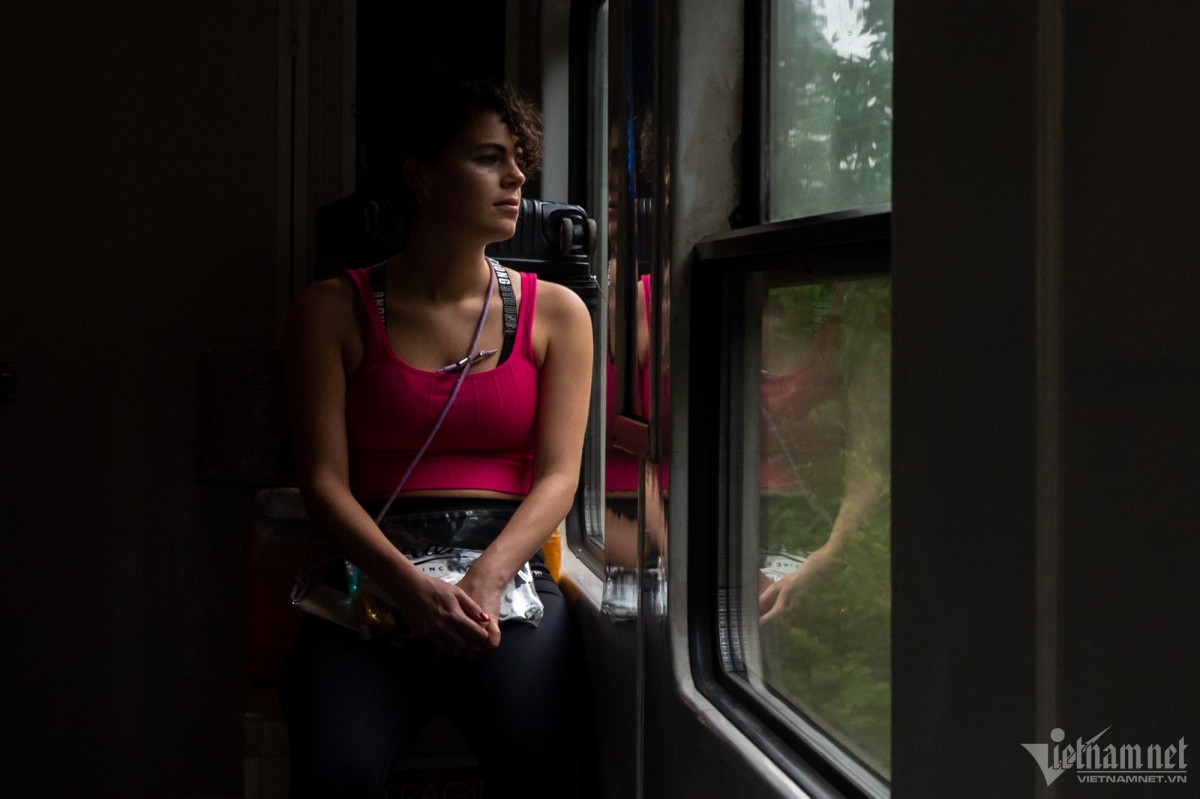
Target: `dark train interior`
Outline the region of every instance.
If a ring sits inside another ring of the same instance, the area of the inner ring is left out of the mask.
[[[576,630],[575,785],[532,785],[530,794],[595,799],[752,796],[826,799],[1194,796],[1191,741],[1200,742],[1200,592],[1191,590],[1200,556],[1200,156],[1200,64],[1193,54],[1200,4],[1021,0],[1000,4],[896,0],[212,0],[206,3],[9,1],[0,12],[0,526],[14,552],[5,590],[9,677],[1,784],[10,797],[284,798],[290,751],[278,697],[279,671],[303,616],[287,599],[296,571],[333,551],[307,518],[296,485],[280,387],[280,336],[290,303],[308,285],[396,253],[380,171],[392,126],[421,124],[404,88],[439,75],[507,81],[534,100],[544,116],[545,167],[525,185],[522,223],[542,239],[496,247],[496,257],[577,290],[592,313],[596,364],[579,490],[552,551]],[[448,718],[436,717],[394,765],[388,799],[487,797],[476,757]]]

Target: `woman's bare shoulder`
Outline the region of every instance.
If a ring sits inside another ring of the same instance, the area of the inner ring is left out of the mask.
[[[328,313],[344,312],[352,310],[356,292],[349,277],[344,275],[309,284],[296,298],[292,306]]]
[[[566,358],[579,359],[586,355],[589,364],[592,350],[591,338],[592,334],[590,313],[583,301],[574,291],[558,284],[539,280],[534,327],[534,344],[538,369],[542,367],[551,346]]]
[[[285,340],[332,340],[344,345],[357,337],[356,290],[348,277],[342,276],[317,282],[307,287],[297,296],[289,310]]]
[[[543,321],[555,328],[576,328],[581,321],[590,321],[590,314],[582,299],[573,291],[559,284],[547,281],[539,281],[538,286],[537,306],[536,310],[539,322]]]
[[[314,283],[305,288],[293,301],[291,313],[318,317],[325,321],[331,321],[336,318],[343,317],[353,321],[356,296],[356,290],[347,276],[339,276]]]

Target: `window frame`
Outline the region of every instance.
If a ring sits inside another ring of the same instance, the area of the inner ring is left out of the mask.
[[[739,229],[762,224],[765,219],[767,176],[764,171],[768,165],[763,155],[766,150],[767,113],[769,84],[769,66],[767,59],[770,49],[770,0],[746,0],[744,7],[744,42],[741,157],[741,194],[738,205],[730,219],[731,228]]]
[[[741,454],[733,444],[743,423],[736,413],[742,382],[729,379],[734,347],[740,344],[734,309],[744,303],[747,277],[768,272],[803,269],[815,281],[890,274],[891,207],[882,205],[736,230],[703,239],[694,249],[689,331],[692,375],[711,373],[714,356],[721,366],[716,380],[691,380],[689,388],[689,537],[702,545],[691,548],[688,563],[689,650],[693,679],[698,689],[796,783],[815,797],[847,796],[880,798],[889,796],[889,785],[813,722],[754,691],[746,677],[736,676],[739,643],[740,557],[742,538],[738,530],[740,511],[734,489],[742,483],[730,455]],[[734,664],[733,675],[725,666]]]
[[[604,543],[604,479],[606,439],[609,434],[605,429],[605,362],[607,343],[607,244],[603,237],[607,226],[607,206],[597,200],[607,181],[606,175],[597,167],[599,155],[607,152],[606,111],[601,120],[593,99],[606,82],[606,76],[598,74],[598,61],[608,62],[607,42],[602,53],[598,53],[599,17],[608,0],[572,4],[571,15],[569,78],[571,93],[568,128],[570,132],[568,186],[569,201],[586,209],[595,204],[589,216],[596,221],[599,239],[592,257],[592,273],[599,285],[599,296],[593,320],[594,352],[590,410],[583,462],[575,499],[567,517],[564,533],[567,546],[592,573],[603,578],[606,558]]]
[[[593,0],[572,8],[571,25],[570,81],[574,95],[590,100],[572,99],[569,189],[572,200],[586,208],[591,204],[599,235],[592,271],[601,289],[592,329],[596,340],[591,407],[580,482],[566,524],[567,545],[593,573],[603,578],[607,562],[604,526],[606,451],[610,445],[639,458],[657,458],[655,412],[647,408],[643,416],[635,412],[637,297],[641,290],[636,264],[636,207],[633,170],[623,176],[615,211],[619,223],[616,241],[607,242],[611,146],[608,138],[612,119],[619,119],[622,136],[615,153],[617,163],[631,162],[634,91],[627,79],[628,59],[635,45],[631,37],[636,23],[630,3]],[[610,333],[614,341],[617,411],[610,430],[606,422],[606,366]],[[622,269],[620,283],[613,287],[619,325],[610,331],[608,249],[610,245],[627,269]],[[598,41],[601,12],[606,16],[604,48]],[[659,356],[651,349],[651,373],[655,375]],[[651,325],[660,319],[659,309],[651,308]],[[652,404],[659,401],[657,392],[652,392]],[[592,468],[598,459],[599,474]]]

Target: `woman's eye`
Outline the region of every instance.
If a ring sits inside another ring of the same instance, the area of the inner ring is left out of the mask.
[[[482,156],[477,160],[481,163],[488,164],[496,164],[500,162],[500,156],[492,154],[494,155],[488,155]]]

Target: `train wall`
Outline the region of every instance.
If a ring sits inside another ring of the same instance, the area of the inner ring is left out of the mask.
[[[199,484],[194,471],[199,353],[208,346],[254,347],[274,344],[277,337],[277,185],[279,6],[276,2],[165,3],[118,0],[107,2],[6,3],[0,29],[1,173],[0,359],[17,365],[17,401],[0,407],[0,524],[11,557],[5,585],[8,667],[3,782],[11,796],[232,796],[241,794],[245,692],[242,559],[246,489]]]

